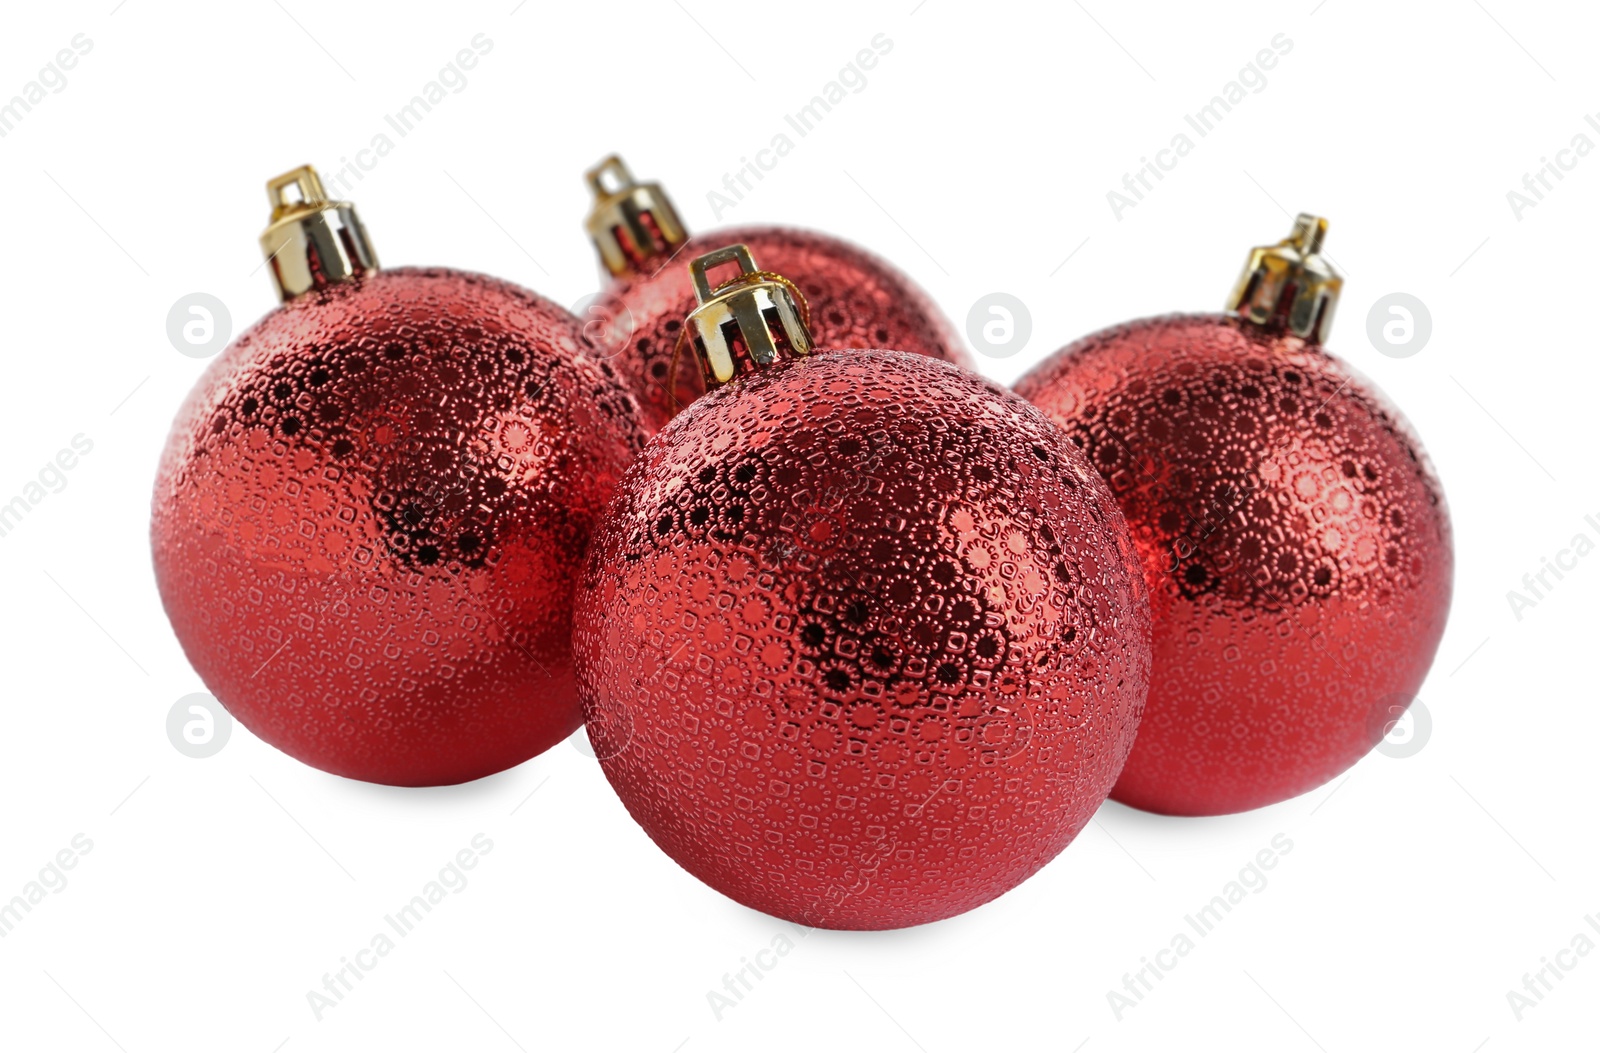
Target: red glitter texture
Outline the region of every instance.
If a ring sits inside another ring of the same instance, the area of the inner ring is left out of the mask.
[[[351,778],[401,785],[447,784],[478,778],[521,762],[568,736],[580,723],[570,652],[571,595],[585,545],[611,488],[642,443],[634,402],[606,365],[586,356],[575,319],[558,306],[507,283],[458,271],[402,269],[383,272],[294,298],[244,334],[210,366],[180,412],[163,455],[153,502],[152,543],[157,581],[172,625],[197,673],[228,710],[255,734],[310,765]]]
[[[1179,315],[1107,328],[1062,350],[1021,380],[1015,388],[1064,428],[1111,485],[1142,558],[1154,624],[1152,686],[1138,739],[1112,798],[1140,808],[1181,815],[1224,814],[1282,801],[1331,780],[1366,754],[1415,695],[1433,659],[1448,614],[1453,564],[1450,528],[1441,486],[1410,427],[1368,382],[1312,344],[1226,315]]]
[[[891,351],[844,349],[760,369],[706,395],[655,437],[626,476],[591,548],[575,605],[574,644],[589,733],[606,774],[635,819],[668,854],[701,880],[750,907],[811,926],[882,930],[941,919],[976,907],[1020,883],[1066,847],[1105,798],[1133,740],[1148,677],[1148,609],[1127,534],[1108,491],[1063,433],[1032,407],[981,376],[923,357]]]
[[[651,434],[706,390],[690,349],[679,364],[676,407],[667,390],[670,362],[684,320],[697,306],[687,264],[696,257],[728,245],[745,243],[761,269],[782,274],[802,289],[810,308],[810,329],[817,348],[889,347],[970,367],[971,361],[954,330],[925,293],[897,269],[876,256],[839,239],[812,232],[784,228],[754,227],[716,231],[689,239],[666,261],[653,261],[650,273],[614,283],[591,308],[602,323],[588,330],[602,353],[609,357],[640,403],[645,430]]]

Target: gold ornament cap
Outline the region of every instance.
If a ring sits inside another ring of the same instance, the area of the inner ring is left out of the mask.
[[[1286,330],[1312,343],[1322,343],[1330,331],[1343,280],[1320,254],[1329,223],[1323,218],[1304,213],[1297,216],[1289,236],[1277,244],[1253,249],[1226,306],[1257,325]]]
[[[281,301],[285,302],[308,291],[356,278],[379,269],[377,258],[353,204],[328,199],[316,170],[308,164],[268,180],[267,193],[272,207],[271,220],[259,239]]]
[[[702,255],[689,265],[698,305],[688,317],[684,332],[693,342],[708,389],[779,361],[808,355],[813,349],[807,305],[797,288],[786,277],[758,270],[747,246],[736,244]],[[730,262],[738,265],[739,274],[713,288],[708,278],[708,270]]]
[[[658,183],[639,183],[618,155],[610,155],[584,174],[595,199],[585,225],[607,271],[615,277],[641,272],[652,260],[668,256],[687,239],[688,235],[671,201]]]

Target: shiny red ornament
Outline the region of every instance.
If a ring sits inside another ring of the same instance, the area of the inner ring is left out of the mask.
[[[398,785],[437,785],[476,779],[519,763],[567,737],[580,723],[570,652],[570,602],[584,547],[613,485],[642,443],[631,398],[605,365],[586,357],[574,317],[550,301],[493,278],[441,269],[370,271],[370,248],[344,259],[322,234],[359,235],[359,225],[313,200],[311,215],[290,218],[314,229],[301,290],[244,334],[210,366],[180,412],[163,455],[153,501],[152,542],[157,581],[172,625],[197,673],[233,716],[264,740],[308,764],[346,777]],[[292,247],[273,262],[281,283]]]
[[[1152,686],[1136,743],[1112,798],[1146,810],[1187,816],[1230,813],[1282,801],[1331,780],[1366,754],[1412,701],[1432,661],[1448,613],[1453,563],[1450,527],[1440,484],[1409,424],[1369,383],[1321,349],[1339,282],[1315,255],[1326,223],[1303,216],[1292,239],[1254,256],[1234,300],[1244,314],[1165,316],[1112,327],[1065,348],[1021,380],[1015,388],[1063,427],[1112,486],[1142,558],[1154,624]]]
[[[886,261],[843,240],[815,232],[777,227],[741,227],[688,238],[670,203],[657,184],[638,184],[620,160],[612,156],[587,175],[597,200],[588,228],[614,281],[591,306],[587,334],[628,383],[640,404],[645,430],[651,435],[706,389],[696,368],[679,370],[675,392],[669,390],[669,369],[683,321],[697,304],[685,262],[729,244],[744,243],[769,271],[784,275],[803,288],[810,307],[810,328],[819,348],[894,348],[971,368],[972,363],[955,331],[931,299],[909,278]]]
[[[763,293],[774,335],[736,306],[695,332],[719,347],[701,353],[725,381],[658,432],[625,477],[591,548],[575,603],[574,646],[589,733],[609,781],[649,836],[692,875],[747,906],[809,926],[886,930],[933,921],[975,908],[1020,883],[1064,849],[1104,800],[1133,740],[1148,676],[1148,612],[1132,549],[1110,493],[1063,434],[1038,411],[990,381],[941,361],[889,350],[833,350],[793,359],[807,344],[777,286],[734,284],[733,297]]]

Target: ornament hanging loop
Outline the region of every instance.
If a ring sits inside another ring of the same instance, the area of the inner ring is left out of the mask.
[[[272,209],[270,221],[259,240],[281,301],[287,301],[310,290],[357,278],[378,269],[377,257],[352,203],[329,200],[315,169],[306,164],[267,181],[267,193]]]
[[[808,355],[813,348],[807,303],[795,285],[787,277],[758,269],[747,245],[736,244],[702,255],[689,264],[698,304],[681,331],[668,376],[669,391],[675,392],[677,366],[685,339],[693,341],[708,389],[779,361]],[[708,275],[713,268],[729,263],[737,264],[740,273],[713,288]]]
[[[1330,331],[1343,280],[1320,252],[1329,224],[1324,218],[1301,212],[1289,236],[1277,244],[1253,249],[1228,301],[1227,310],[1236,312],[1254,324],[1288,331],[1312,343],[1322,343]]]
[[[639,183],[619,156],[612,154],[584,173],[595,201],[585,225],[606,270],[615,277],[643,272],[652,261],[669,256],[687,239],[687,232],[671,201],[658,183]]]

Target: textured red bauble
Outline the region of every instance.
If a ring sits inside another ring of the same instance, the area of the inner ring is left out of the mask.
[[[174,629],[196,671],[231,714],[258,736],[308,764],[343,776],[396,785],[445,785],[481,777],[526,760],[570,734],[580,723],[570,652],[570,600],[585,545],[610,490],[641,444],[632,399],[604,365],[585,356],[575,320],[563,308],[500,280],[447,270],[374,271],[357,224],[309,182],[301,191],[310,202],[285,221],[311,233],[276,256],[273,264],[292,297],[244,334],[209,367],[177,418],[162,460],[153,503],[152,539],[157,582]],[[299,267],[294,252],[309,252],[313,267]],[[361,250],[340,256],[343,240]]]
[[[833,350],[787,360],[780,331],[778,359],[708,393],[656,435],[626,475],[589,552],[574,613],[574,644],[589,733],[609,780],[644,831],[687,871],[746,906],[810,926],[878,930],[935,921],[973,908],[1014,887],[1064,849],[1104,800],[1132,743],[1148,675],[1148,611],[1134,555],[1113,499],[1067,438],[1037,410],[988,380],[943,362],[889,350]],[[709,358],[761,357],[763,313],[734,308],[695,331],[719,342],[725,323],[741,330]],[[806,349],[804,333],[776,292],[765,318],[788,327],[793,348]],[[767,282],[731,294],[775,293]]]
[[[1166,316],[1113,327],[1066,347],[1015,386],[1062,426],[1111,485],[1143,560],[1154,622],[1152,686],[1135,746],[1112,797],[1139,808],[1180,815],[1224,814],[1281,801],[1327,782],[1360,759],[1416,696],[1444,629],[1451,594],[1452,540],[1442,490],[1420,444],[1401,415],[1364,378],[1320,349],[1339,283],[1316,254],[1326,224],[1303,216],[1290,240],[1254,255],[1234,300],[1244,314]]]
[[[669,390],[669,367],[684,319],[697,305],[685,262],[733,242],[746,244],[764,266],[803,287],[810,309],[810,328],[818,347],[855,348],[886,347],[971,367],[958,335],[933,302],[911,279],[882,259],[843,240],[815,232],[777,227],[742,227],[688,238],[669,201],[656,184],[638,184],[619,159],[611,157],[587,174],[597,202],[588,224],[605,266],[615,279],[590,308],[593,319],[586,331],[603,355],[607,355],[635,394],[647,432],[652,434],[706,389],[697,369],[679,370],[675,392]]]

